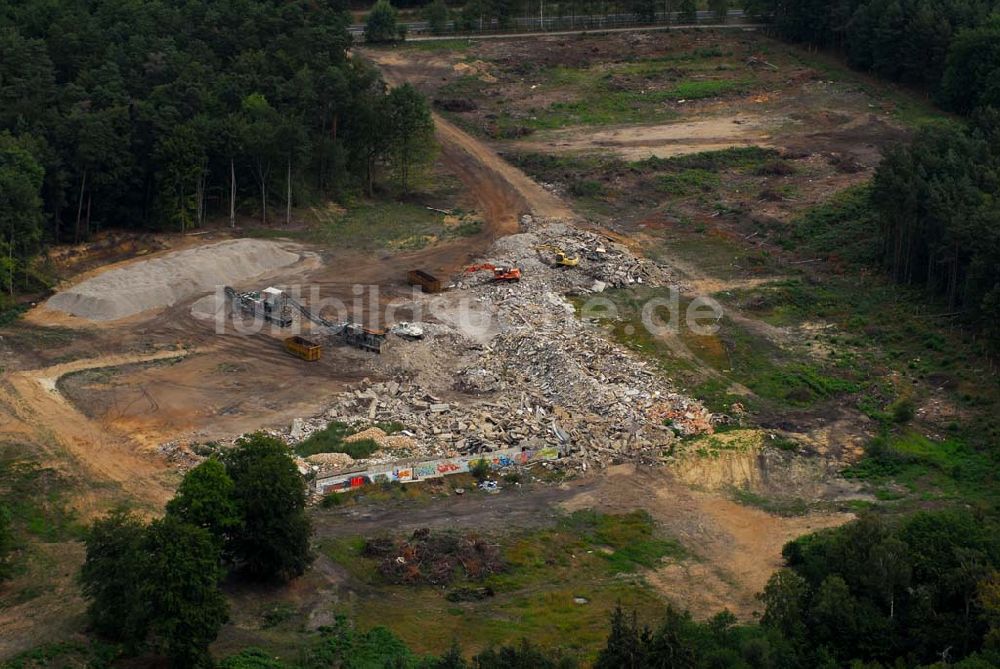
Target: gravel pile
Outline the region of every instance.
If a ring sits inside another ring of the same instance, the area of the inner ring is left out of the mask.
[[[196,294],[214,290],[218,285],[231,285],[297,262],[301,257],[276,242],[252,239],[239,239],[174,252],[107,271],[56,294],[46,302],[47,308],[94,321],[113,321],[152,309],[170,306]]]

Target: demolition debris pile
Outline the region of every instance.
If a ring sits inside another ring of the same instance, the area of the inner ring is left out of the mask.
[[[368,539],[363,548],[363,556],[378,560],[378,571],[391,582],[398,583],[443,585],[449,583],[460,570],[467,580],[481,580],[491,575],[504,571],[506,567],[498,545],[490,543],[473,533],[462,535],[449,532],[433,532],[423,527],[415,531],[409,540],[395,540],[387,538]]]
[[[566,294],[582,300],[612,287],[672,285],[671,275],[665,267],[634,255],[627,247],[602,236],[562,223],[521,219],[524,232],[497,240],[487,260],[523,270],[519,283],[497,283],[487,273],[463,274],[448,292],[416,298],[440,303],[437,309],[427,308],[422,341],[398,342],[383,355],[371,358],[372,378],[338,395],[320,415],[295,421],[282,436],[294,445],[336,420],[359,431],[345,440],[373,440],[379,448],[368,457],[356,460],[344,453],[318,453],[305,459],[323,474],[358,470],[403,460],[412,461],[477,454],[512,448],[558,452],[564,465],[584,469],[624,461],[657,462],[677,437],[713,432],[713,416],[697,401],[676,393],[669,380],[636,354],[610,341],[599,326],[578,317]],[[465,304],[486,321],[473,327],[456,315]],[[555,262],[550,251],[556,248],[579,263],[568,268]],[[168,455],[187,464],[193,454],[174,443]],[[377,426],[391,421],[406,428],[389,436]]]
[[[425,341],[406,346],[413,355],[401,355],[376,372],[393,380],[366,383],[340,395],[323,415],[299,423],[291,439],[298,441],[333,420],[360,425],[393,420],[406,426],[407,447],[387,443],[367,464],[381,464],[400,457],[421,458],[451,457],[517,447],[529,449],[554,448],[569,462],[585,467],[629,459],[657,459],[676,437],[712,432],[712,415],[698,402],[674,392],[668,380],[633,353],[609,341],[595,325],[580,320],[563,293],[583,295],[611,287],[636,284],[663,285],[671,278],[666,268],[634,256],[627,248],[594,234],[559,223],[539,224],[527,217],[521,222],[530,231],[501,239],[493,247],[493,256],[525,271],[517,284],[499,284],[483,276],[462,277],[451,296],[470,297],[493,317],[495,333],[485,343],[439,323],[427,329]],[[554,268],[537,249],[555,243],[581,258],[578,268]],[[420,365],[446,366],[452,360],[453,368],[437,371],[434,376],[448,381],[431,388],[413,380],[422,376]],[[325,469],[338,469],[332,462],[313,456],[309,460]],[[420,355],[423,348],[436,349],[437,356]]]

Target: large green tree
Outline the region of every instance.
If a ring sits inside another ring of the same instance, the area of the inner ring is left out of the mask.
[[[986,25],[960,32],[949,49],[940,89],[940,99],[948,107],[960,113],[968,114],[979,107],[991,106],[1000,109],[1000,14],[996,14]]]
[[[178,488],[174,498],[169,501],[166,507],[167,514],[191,525],[207,530],[220,548],[225,546],[240,525],[240,516],[234,496],[235,485],[226,472],[225,467],[219,460],[209,459],[188,472]]]
[[[207,647],[217,636],[222,624],[228,620],[228,606],[218,586],[224,573],[220,565],[218,548],[210,533],[205,529],[188,524],[170,515],[150,525],[144,537],[143,548],[146,554],[145,569],[139,590],[150,609],[149,627],[171,662],[171,666],[180,669],[212,666]]]
[[[385,112],[390,145],[390,157],[395,174],[403,192],[407,192],[411,184],[414,168],[426,163],[433,154],[434,145],[433,136],[434,127],[429,107],[424,97],[411,84],[404,84],[391,90],[384,100]]]
[[[42,235],[44,217],[42,207],[41,191],[45,172],[31,151],[31,141],[27,138],[16,138],[6,132],[0,132],[0,266],[7,291],[12,295],[14,291],[15,273],[19,269],[27,276],[29,264],[37,252]]]
[[[234,496],[241,519],[241,529],[230,540],[230,549],[238,567],[251,578],[285,580],[302,574],[312,559],[310,548],[311,524],[305,512],[306,487],[287,446],[280,440],[262,433],[242,437],[224,459],[227,471],[235,486]]]
[[[388,0],[377,0],[366,18],[364,33],[365,41],[371,43],[378,43],[393,42],[399,40],[398,15],[397,11]]]
[[[145,599],[142,584],[148,573],[145,549],[145,525],[136,515],[125,511],[116,511],[92,524],[85,538],[86,556],[80,575],[83,593],[89,601],[87,611],[90,625],[98,634],[134,649],[146,639],[151,613],[151,603]]]

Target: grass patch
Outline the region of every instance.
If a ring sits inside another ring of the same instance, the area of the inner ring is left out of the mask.
[[[5,302],[0,304],[0,327],[8,326],[18,320],[22,314],[28,310],[28,305],[20,304],[9,305]]]
[[[720,178],[716,173],[696,168],[673,173],[659,175],[656,179],[656,189],[670,195],[679,196],[688,195],[698,192],[710,192],[719,186]]]
[[[691,361],[678,356],[670,341],[650,333],[642,323],[641,312],[648,299],[665,296],[662,291],[641,289],[605,292],[615,302],[617,319],[605,319],[613,337],[627,347],[656,361],[667,375],[677,379],[714,410],[721,411],[737,400],[746,404],[750,399],[729,391],[733,382],[743,385],[755,393],[760,400],[774,405],[779,404],[806,407],[834,397],[861,391],[864,379],[849,366],[825,366],[788,353],[761,336],[752,333],[727,317],[719,322],[719,331],[712,336],[696,335],[683,325],[678,328],[676,335],[699,360],[718,375],[700,369]],[[677,301],[676,306],[682,315],[690,302],[685,299]],[[662,313],[660,318],[666,321],[669,315]]]
[[[75,514],[66,504],[64,492],[68,484],[58,472],[26,460],[20,457],[21,447],[8,443],[0,445],[0,504],[10,510],[15,537],[22,542],[30,538],[45,542],[59,542],[81,538],[82,528]]]
[[[877,436],[867,445],[865,458],[842,472],[845,477],[881,486],[894,482],[902,486],[911,494],[926,499],[976,501],[996,504],[997,498],[994,475],[996,463],[987,455],[972,448],[962,438],[932,439],[912,430],[902,430]],[[876,494],[882,499],[900,497],[882,488]]]
[[[721,96],[726,94],[739,93],[745,93],[749,88],[748,82],[721,79],[719,80],[696,80],[681,82],[665,93],[666,98],[674,100],[694,100]]]
[[[844,261],[863,266],[873,266],[877,264],[878,240],[878,225],[870,202],[871,192],[868,183],[844,190],[826,202],[807,211],[793,221],[789,229],[774,240],[785,249],[798,249],[802,254],[817,255],[834,262]]]
[[[802,516],[809,512],[811,506],[805,500],[798,498],[769,498],[744,488],[733,488],[732,494],[735,501],[746,506],[758,508],[770,514],[785,517]]]
[[[585,542],[612,550],[600,553],[607,561],[609,567],[614,573],[635,571],[639,567],[652,568],[665,557],[682,558],[687,556],[683,546],[674,539],[661,539],[654,536],[655,527],[652,519],[646,511],[640,510],[620,515],[603,514],[590,510],[575,512],[561,521],[561,528],[582,538]]]
[[[525,118],[501,117],[501,123],[509,125],[521,125],[536,130],[559,129],[576,125],[593,126],[620,124],[662,122],[676,118],[678,113],[662,104],[674,98],[664,92],[646,94],[626,91],[609,91],[599,87],[593,95],[588,94],[581,100],[554,103],[544,110],[539,110]]]
[[[749,172],[754,171],[765,165],[772,164],[779,155],[778,150],[753,146],[746,147],[731,147],[724,149],[664,158],[654,156],[635,163],[638,168],[647,171],[674,171],[692,169],[708,171],[718,171],[728,169],[737,169]]]
[[[3,669],[38,669],[54,667],[86,667],[97,669],[111,666],[122,652],[118,646],[98,641],[83,642],[77,641],[70,642],[54,642],[46,643],[6,660],[3,664]]]
[[[472,40],[460,38],[451,39],[420,41],[405,41],[399,47],[408,50],[425,51],[436,52],[440,51],[459,52],[469,50],[473,45]]]
[[[579,660],[592,661],[606,640],[607,617],[619,601],[623,607],[651,614],[662,611],[663,602],[634,572],[647,566],[655,566],[661,559],[685,554],[678,542],[657,535],[652,519],[643,512],[611,516],[583,510],[558,520],[554,527],[497,536],[508,570],[479,581],[466,582],[459,578],[447,588],[419,585],[393,585],[385,583],[376,568],[376,561],[362,556],[364,538],[346,539],[323,543],[320,548],[366,587],[355,589],[356,595],[344,604],[346,613],[363,628],[375,624],[387,625],[417,652],[444,652],[457,637],[468,654],[492,644],[517,642],[522,637],[543,646],[564,651]],[[489,588],[495,594],[481,598],[460,596],[474,588]],[[583,598],[587,603],[576,603],[575,598]]]
[[[314,209],[314,220],[308,227],[296,229],[272,228],[258,228],[249,230],[247,235],[262,238],[291,238],[328,246],[349,246],[353,248],[366,249],[417,250],[435,242],[440,238],[450,234],[443,222],[443,216],[419,204],[390,201],[374,200],[353,204],[346,209],[330,208],[324,210]]]
[[[326,428],[313,433],[308,437],[294,446],[295,453],[303,457],[323,453],[345,453],[356,459],[368,458],[381,447],[371,439],[364,439],[347,443],[345,439],[358,431],[344,423],[337,421],[331,421]],[[392,423],[389,427],[394,427],[399,424]]]

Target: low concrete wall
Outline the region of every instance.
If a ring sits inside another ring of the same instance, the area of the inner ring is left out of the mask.
[[[348,491],[371,483],[392,482],[410,483],[460,473],[468,472],[481,461],[485,461],[493,469],[516,465],[525,465],[533,462],[558,459],[560,454],[557,448],[549,447],[535,450],[523,450],[515,448],[474,455],[432,460],[415,463],[397,463],[375,467],[363,471],[347,472],[315,479],[314,486],[317,493],[324,494]]]

